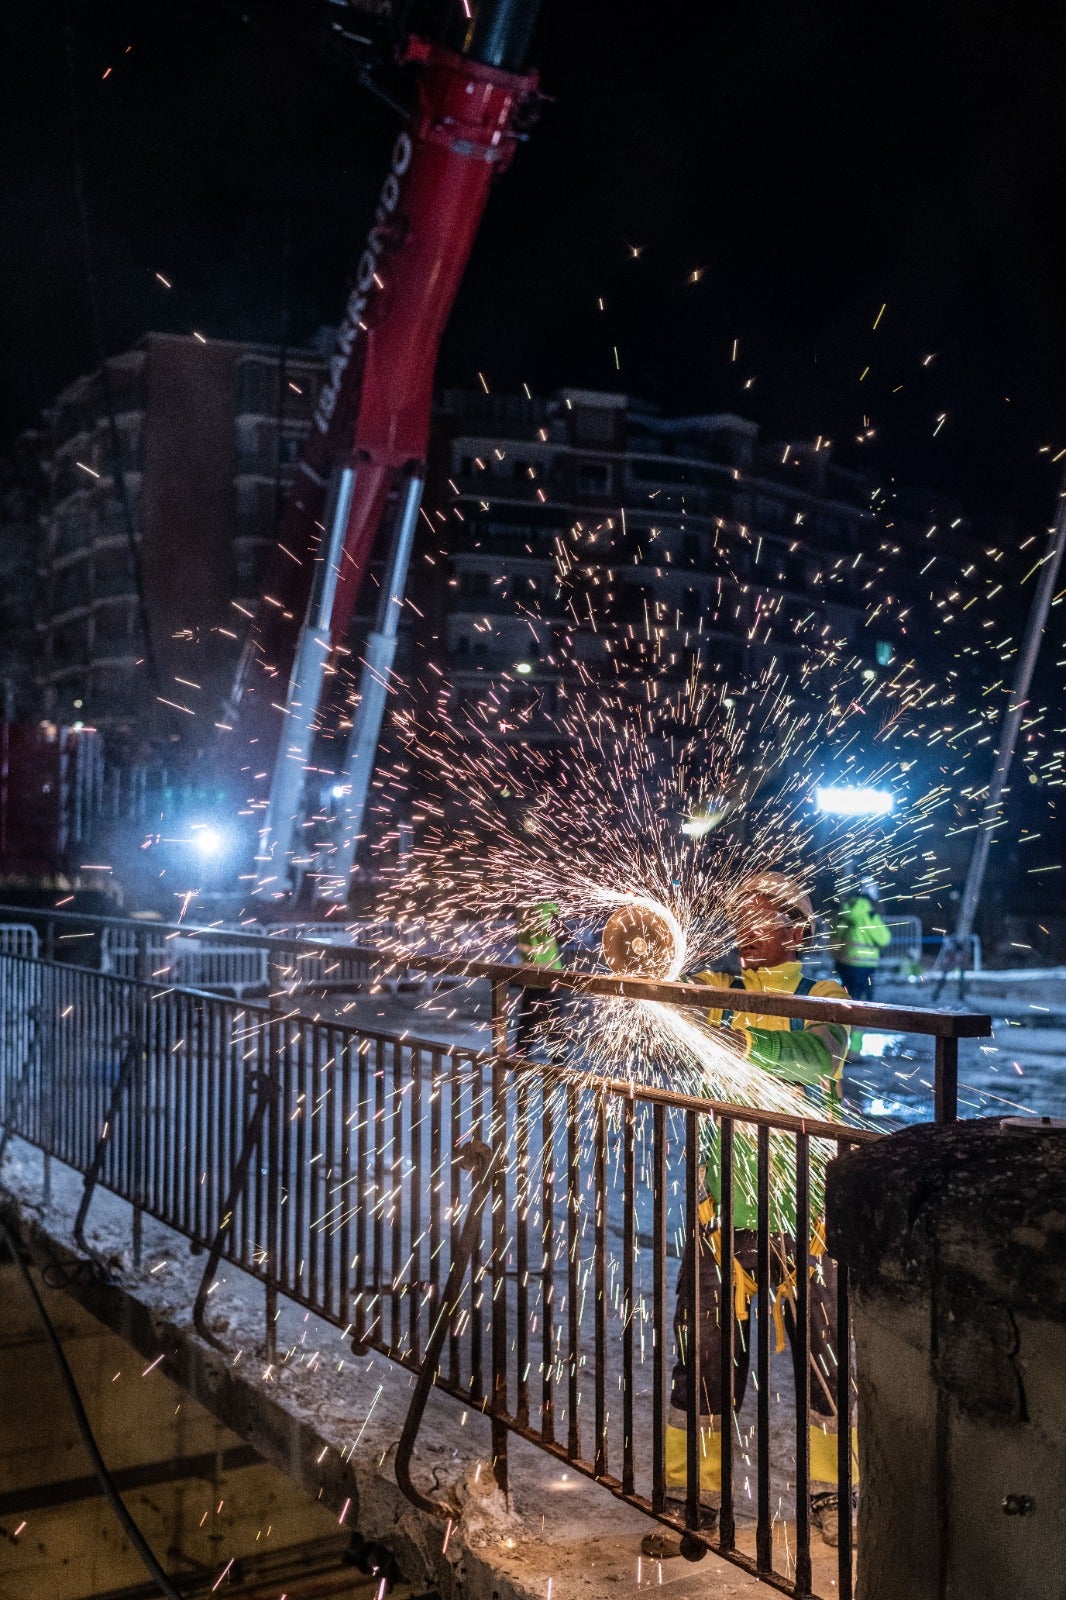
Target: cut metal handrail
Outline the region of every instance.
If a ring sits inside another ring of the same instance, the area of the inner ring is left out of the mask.
[[[793,1575],[776,1571],[768,1474],[769,1316],[758,1339],[757,1536],[754,1557],[737,1544],[743,1445],[736,1434],[732,1374],[742,1352],[733,1316],[722,1317],[722,1509],[717,1534],[699,1527],[699,1492],[690,1456],[684,1511],[672,1508],[663,1464],[670,1354],[670,1256],[711,1248],[699,1219],[705,1142],[713,1128],[720,1147],[718,1235],[725,1306],[739,1280],[732,1200],[742,1193],[741,1149],[758,1152],[756,1276],[764,1296],[774,1297],[791,1262],[797,1269],[789,1317],[811,1362],[811,1302],[803,1270],[817,1214],[809,1167],[815,1156],[880,1136],[822,1116],[776,1113],[532,1061],[507,1053],[508,993],[523,985],[714,1009],[721,993],[696,984],[669,984],[434,956],[409,962],[492,984],[492,1051],[479,1051],[279,1010],[276,1004],[228,998],[66,963],[0,954],[0,998],[23,1020],[0,1039],[10,1128],[87,1175],[76,1230],[81,1248],[92,1190],[102,1182],[145,1214],[156,1216],[209,1254],[193,1308],[196,1330],[214,1344],[205,1304],[224,1260],[263,1282],[268,1360],[282,1294],[404,1367],[416,1378],[396,1468],[405,1495],[440,1519],[456,1511],[415,1484],[411,1466],[430,1389],[436,1387],[485,1415],[492,1429],[493,1473],[505,1488],[508,1435],[516,1435],[681,1533],[690,1559],[711,1550],[792,1595],[810,1592],[810,1518],[798,1507]],[[936,1041],[938,1116],[955,1115],[958,1039],[986,1034],[989,1020],[790,996],[757,996],[758,1009],[813,1020],[914,1027]],[[826,1415],[825,1395],[796,1389],[796,1486],[809,1483],[804,1443],[812,1409]],[[124,1040],[123,1062],[110,1094],[86,1066],[101,1037]],[[772,1183],[791,1185],[792,1240],[779,1263],[781,1222],[770,1217]],[[829,1375],[831,1407],[842,1420],[851,1414],[847,1361]],[[847,1281],[841,1272],[833,1329],[836,1350],[848,1350]],[[36,1024],[44,1055],[29,1083],[21,1054]],[[646,1445],[633,1395],[650,1373],[652,1393]],[[288,947],[352,955],[353,947],[296,939]],[[842,1486],[851,1470],[846,1427],[840,1427]],[[850,1596],[850,1561],[840,1565],[837,1594]],[[399,958],[358,947],[375,964]],[[688,1410],[703,1408],[691,1384]]]

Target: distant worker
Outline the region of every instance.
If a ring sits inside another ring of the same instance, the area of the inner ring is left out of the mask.
[[[521,903],[516,909],[516,939],[519,959],[523,964],[554,970],[562,970],[561,932],[558,903],[548,900]],[[552,990],[522,987],[514,1043],[515,1052],[526,1053],[543,1038],[560,1012],[563,996]],[[553,1049],[553,1042],[548,1039],[549,1054]]]
[[[804,976],[798,951],[814,920],[812,903],[797,885],[779,873],[764,872],[750,878],[739,888],[733,907],[741,974],[696,973],[696,981],[753,993],[782,993],[845,1000],[849,995],[835,979],[813,980]],[[811,1521],[827,1544],[839,1541],[836,1387],[836,1265],[825,1253],[822,1223],[815,1219],[807,1262],[809,1277],[810,1449]],[[714,1526],[721,1487],[721,1433],[725,1409],[721,1372],[721,1326],[720,1135],[716,1130],[705,1151],[707,1198],[700,1204],[698,1385],[700,1421],[700,1479],[704,1526]],[[781,1080],[801,1086],[824,1119],[838,1114],[850,1030],[840,1023],[804,1021],[760,1013],[755,999],[749,1011],[710,1010],[708,1020],[741,1033],[745,1058]],[[757,1267],[757,1147],[753,1135],[738,1127],[734,1143],[734,1295],[736,1319],[733,1406],[739,1411],[746,1389],[750,1357],[750,1306]],[[796,1256],[794,1189],[772,1158],[770,1215],[772,1311],[780,1342],[786,1332],[796,1362],[795,1286]],[[684,1358],[691,1318],[694,1248],[687,1242],[679,1272],[675,1328],[679,1358],[674,1368],[665,1445],[665,1471],[668,1494],[683,1499],[687,1483],[687,1373]],[[645,1554],[662,1557],[679,1553],[679,1543],[660,1533],[645,1537]]]
[[[861,890],[845,901],[833,921],[830,938],[830,948],[839,977],[852,999],[864,1001],[873,999],[874,981],[882,950],[889,945],[891,938],[890,930],[878,910],[878,888],[872,881],[862,883]]]

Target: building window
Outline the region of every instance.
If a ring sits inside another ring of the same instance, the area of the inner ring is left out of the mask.
[[[277,376],[275,367],[258,360],[246,360],[241,365],[239,378],[238,407],[239,412],[274,416],[278,410],[277,392]]]
[[[579,462],[577,466],[576,481],[577,490],[580,494],[603,495],[609,493],[610,481],[608,467],[604,464]]]

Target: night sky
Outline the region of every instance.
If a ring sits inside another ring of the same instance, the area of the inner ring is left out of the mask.
[[[852,440],[868,416],[876,441],[840,451],[898,477],[959,493],[969,505],[1046,521],[1058,475],[1038,446],[1066,444],[1062,399],[1066,317],[1058,239],[1064,160],[1066,10],[1048,5],[784,3],[720,7],[671,0],[627,8],[612,0],[545,0],[533,54],[553,101],[493,199],[444,345],[441,381],[546,390],[564,383],[626,389],[673,411],[736,408],[780,434]],[[117,352],[151,328],[276,341],[287,313],[294,340],[338,319],[382,176],[397,121],[311,40],[325,5],[146,0],[9,0],[0,23],[3,83],[0,438],[28,425],[59,387],[94,364],[77,209],[65,15],[72,17],[84,169],[106,349]]]

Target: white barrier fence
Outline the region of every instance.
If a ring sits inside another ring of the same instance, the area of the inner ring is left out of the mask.
[[[10,923],[0,923],[0,954],[4,954],[27,957],[35,959],[39,956],[40,942],[36,929],[28,924]]]
[[[125,977],[144,976],[178,986],[223,991],[240,998],[250,991],[264,991],[268,981],[268,952],[265,948],[210,941],[195,935],[169,935],[149,929],[144,932],[108,927],[103,932],[101,970]],[[141,951],[147,966],[147,973],[139,969]],[[259,927],[239,931],[264,932]]]

